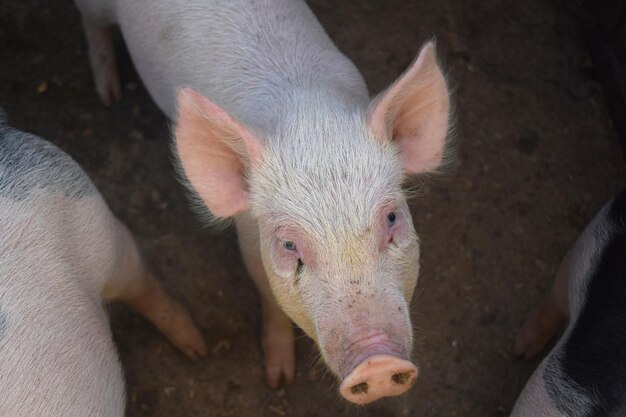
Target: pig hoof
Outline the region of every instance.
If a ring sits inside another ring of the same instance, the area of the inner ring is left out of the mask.
[[[541,336],[539,329],[533,329],[530,325],[526,325],[516,334],[514,349],[514,355],[519,358],[522,358],[527,360],[533,357],[543,350],[548,341],[544,340],[545,338]]]
[[[270,350],[266,350],[265,357],[265,363],[266,379],[269,386],[274,389],[278,388],[282,381],[287,384],[293,383],[295,376],[295,357],[292,344],[289,348],[285,347],[281,349],[274,348]]]
[[[383,397],[396,396],[405,392],[415,383],[418,372],[417,368],[411,362],[387,355],[375,355],[366,359],[353,370],[343,381],[340,386],[340,394],[349,401],[358,404],[365,404],[374,401]]]
[[[206,356],[208,353],[208,348],[200,332],[186,312],[183,311],[181,307],[179,312],[176,313],[176,317],[160,329],[171,342],[175,346],[184,354],[192,360],[196,360]]]
[[[294,365],[288,358],[281,363],[277,364],[266,363],[266,377],[268,385],[273,389],[278,388],[282,380],[287,384],[293,383],[294,377]]]
[[[198,334],[192,336],[192,340],[188,340],[186,344],[176,345],[187,357],[193,360],[198,360],[201,358],[206,356],[208,351],[207,347],[202,337]]]
[[[127,303],[137,311],[151,321],[170,342],[184,354],[191,359],[197,359],[207,355],[208,349],[204,340],[199,330],[195,325],[185,309],[178,303],[171,298],[161,289],[159,285],[153,282],[151,287],[144,289],[144,293],[137,297],[127,300]]]
[[[514,353],[516,357],[522,357],[525,359],[529,359],[540,353],[563,328],[567,321],[566,317],[559,313],[554,302],[549,297],[540,303],[528,316],[523,326],[518,332],[515,340]]]
[[[116,69],[110,69],[105,71],[100,71],[96,76],[96,88],[98,95],[105,106],[109,106],[115,101],[120,101],[122,94],[121,86]]]
[[[289,336],[285,335],[282,339],[273,339],[267,338],[264,342],[266,379],[268,384],[271,388],[277,388],[283,380],[287,384],[293,383],[295,376],[295,357],[293,337],[291,328],[289,328]]]

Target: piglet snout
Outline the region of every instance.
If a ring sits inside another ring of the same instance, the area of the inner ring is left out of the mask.
[[[415,382],[418,374],[418,370],[416,366],[409,361],[398,358],[394,356],[383,354],[379,354],[367,358],[359,364],[345,377],[340,386],[340,392],[344,398],[351,402],[358,404],[365,404],[384,397],[395,396],[402,394],[408,390]]]

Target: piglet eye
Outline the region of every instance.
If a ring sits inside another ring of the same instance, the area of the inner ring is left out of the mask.
[[[297,249],[295,243],[292,241],[286,241],[283,243],[283,247],[286,249],[290,251],[294,251]]]
[[[396,223],[397,217],[395,213],[396,212],[392,212],[387,215],[387,221],[389,226],[393,226]]]

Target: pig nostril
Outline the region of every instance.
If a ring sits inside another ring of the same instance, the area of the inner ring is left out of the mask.
[[[368,391],[369,387],[367,382],[362,382],[351,387],[350,389],[351,393],[356,395],[359,394],[366,394]]]
[[[410,374],[407,372],[403,373],[399,373],[395,374],[392,376],[392,380],[394,383],[403,385],[407,383],[408,382],[410,378]]]

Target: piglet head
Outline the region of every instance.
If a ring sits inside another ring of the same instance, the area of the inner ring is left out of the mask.
[[[433,171],[442,164],[446,143],[450,106],[445,80],[437,64],[433,44],[428,42],[408,70],[388,89],[373,100],[369,107],[328,111],[323,99],[295,106],[271,139],[264,140],[212,102],[189,89],[179,92],[179,118],[176,129],[176,146],[185,175],[208,209],[217,217],[230,217],[247,210],[257,219],[263,263],[274,294],[285,312],[317,343],[328,366],[342,380],[340,392],[349,402],[362,403],[405,392],[417,378],[417,368],[410,362],[412,335],[409,307],[419,272],[419,243],[402,187],[407,175]]]

